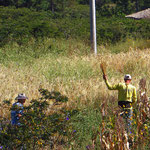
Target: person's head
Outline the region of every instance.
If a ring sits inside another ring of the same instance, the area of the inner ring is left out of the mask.
[[[126,84],[129,84],[131,82],[131,78],[132,79],[130,74],[126,74],[124,77],[124,80]]]
[[[19,100],[17,101],[23,104],[25,103],[26,99],[27,99],[29,98],[24,95],[26,94],[20,93],[22,94],[18,94],[18,96],[14,99]]]

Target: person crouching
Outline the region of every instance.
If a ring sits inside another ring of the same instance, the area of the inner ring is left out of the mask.
[[[21,125],[19,121],[19,120],[23,115],[23,111],[24,107],[23,106],[26,100],[27,99],[29,98],[24,95],[26,94],[21,93],[23,94],[18,94],[18,95],[15,99],[18,101],[16,102],[12,105],[11,112],[11,124],[14,125]]]

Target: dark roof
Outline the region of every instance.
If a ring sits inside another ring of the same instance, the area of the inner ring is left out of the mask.
[[[140,11],[136,13],[134,13],[130,15],[124,16],[128,18],[141,19],[150,19],[150,8],[147,9],[142,11]]]

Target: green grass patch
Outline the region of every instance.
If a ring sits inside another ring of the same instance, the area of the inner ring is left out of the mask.
[[[125,53],[131,50],[136,49],[144,50],[145,49],[150,48],[150,40],[142,39],[136,39],[136,40],[132,38],[128,38],[124,41],[121,41],[113,45],[111,43],[108,47],[106,46],[110,51],[110,52],[114,53],[118,53],[123,52]]]

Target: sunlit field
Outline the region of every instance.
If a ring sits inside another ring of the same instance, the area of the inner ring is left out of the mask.
[[[136,41],[130,40],[125,43],[121,43],[115,46],[98,46],[98,54],[95,56],[88,45],[76,40],[69,40],[67,41],[63,40],[45,39],[47,40],[37,42],[33,40],[29,45],[24,46],[20,46],[14,43],[6,46],[0,49],[0,57],[1,61],[0,68],[0,101],[7,100],[12,100],[11,103],[15,102],[15,97],[20,93],[25,93],[29,98],[24,105],[29,105],[31,99],[37,99],[40,95],[38,89],[41,88],[51,91],[58,91],[67,96],[69,100],[65,105],[70,108],[75,109],[83,109],[91,106],[94,108],[102,108],[102,106],[106,100],[108,105],[115,109],[117,106],[117,92],[108,90],[103,80],[100,68],[100,63],[106,63],[106,71],[109,81],[113,83],[123,82],[124,74],[131,74],[132,78],[132,84],[136,86],[138,94],[138,101],[140,101],[139,83],[142,78],[146,79],[147,96],[150,96],[149,87],[150,89],[150,48],[148,48],[149,42],[147,41]],[[107,142],[105,144],[106,136],[101,142],[109,149],[114,148],[113,140],[110,134],[111,148]],[[1,116],[10,118],[10,114],[5,109],[1,112]],[[97,143],[96,139],[94,143]]]
[[[98,54],[96,57],[90,50],[90,46],[85,46],[81,43],[73,43],[64,41],[60,44],[57,40],[55,47],[58,47],[58,54],[55,52],[43,54],[44,48],[42,44],[35,47],[35,53],[33,49],[33,44],[29,47],[24,47],[20,47],[16,45],[11,46],[7,46],[1,50],[1,55],[5,53],[6,56],[1,56],[0,73],[1,82],[0,93],[0,99],[14,99],[18,93],[24,92],[29,98],[29,100],[38,97],[38,88],[42,87],[51,90],[56,90],[60,91],[68,96],[70,100],[69,104],[70,103],[79,104],[77,103],[85,104],[90,101],[90,103],[94,103],[94,99],[99,99],[99,102],[102,97],[113,95],[114,93],[107,90],[102,78],[102,73],[100,69],[100,64],[104,61],[107,65],[107,69],[108,79],[113,83],[123,81],[123,76],[128,73],[132,75],[133,78],[132,83],[138,88],[139,81],[141,78],[145,78],[149,81],[150,71],[149,72],[150,64],[150,49],[146,48],[141,50],[136,48],[129,47],[127,51],[127,47],[126,49],[127,52],[114,53],[110,52],[110,49],[107,50],[106,47],[98,46]],[[39,53],[36,59],[36,52]],[[28,48],[28,52],[25,51]],[[84,54],[87,52],[89,54]]]

